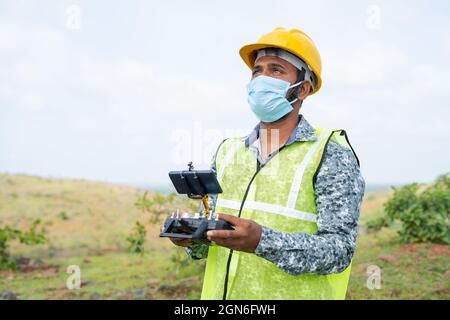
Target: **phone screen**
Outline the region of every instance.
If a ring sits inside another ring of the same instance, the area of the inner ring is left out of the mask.
[[[213,194],[222,193],[222,190],[213,170],[196,170],[194,171],[173,171],[169,172],[169,176],[176,190],[180,194],[191,194],[196,195],[203,196],[207,194]]]

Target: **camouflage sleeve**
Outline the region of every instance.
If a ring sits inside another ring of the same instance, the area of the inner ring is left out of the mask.
[[[198,260],[207,258],[207,257],[209,246],[203,243],[194,243],[189,246],[185,247],[185,251],[189,257],[195,260]]]
[[[310,235],[303,233],[283,233],[263,227],[261,238],[256,250],[255,254],[273,263],[279,268],[287,273],[294,275],[309,273],[323,275],[342,272],[350,264],[354,251],[360,207],[364,193],[365,182],[362,176],[356,159],[352,151],[330,140],[326,148],[322,164],[318,170],[314,186],[318,216],[317,223],[318,229],[314,234]]]

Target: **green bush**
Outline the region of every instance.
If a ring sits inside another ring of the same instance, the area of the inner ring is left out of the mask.
[[[69,218],[69,217],[65,211],[61,211],[60,213],[59,211],[58,218],[60,218],[62,220],[68,220]]]
[[[129,241],[128,252],[133,253],[134,253],[144,254],[144,246],[146,234],[146,230],[144,226],[138,221],[137,221],[131,235],[127,238],[128,243]]]
[[[434,183],[427,187],[423,191],[419,192],[419,185],[415,183],[407,185],[398,189],[394,188],[394,195],[384,205],[386,216],[368,223],[369,228],[377,229],[391,225],[393,221],[397,220],[401,221],[401,227],[399,234],[402,242],[413,243],[429,242],[450,244],[450,176],[446,174],[438,177]]]
[[[381,217],[368,221],[367,224],[367,228],[373,230],[378,230],[382,228],[382,227],[386,227],[390,226],[391,222],[386,219],[386,217]]]
[[[35,220],[29,230],[25,232],[6,226],[0,228],[0,269],[12,269],[16,268],[16,259],[10,255],[8,249],[8,245],[10,241],[15,240],[19,240],[21,244],[30,245],[35,245],[44,243],[46,241],[43,230],[37,231],[38,225],[42,222],[39,220]]]
[[[155,224],[159,224],[164,216],[168,215],[168,210],[167,205],[172,203],[175,197],[175,194],[170,194],[166,196],[158,193],[152,193],[150,197],[148,192],[145,192],[142,197],[139,197],[135,204],[136,207],[141,210],[145,213],[150,213],[150,223]]]

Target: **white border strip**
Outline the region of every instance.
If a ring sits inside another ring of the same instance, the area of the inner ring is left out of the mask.
[[[316,214],[300,211],[293,209],[271,204],[261,202],[249,201],[245,201],[244,208],[278,214],[289,217],[307,221],[312,222],[317,222],[317,216]],[[241,203],[237,201],[223,199],[219,197],[217,201],[216,206],[222,207],[230,209],[239,210],[241,205]]]
[[[300,188],[306,168],[319,145],[329,134],[331,130],[324,130],[320,136],[315,143],[311,146],[300,164],[297,169],[291,186],[286,207],[290,209],[294,209],[296,204]]]

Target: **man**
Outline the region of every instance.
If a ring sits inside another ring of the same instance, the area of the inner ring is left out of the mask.
[[[215,172],[224,192],[210,197],[211,208],[220,218],[234,225],[236,230],[209,231],[207,237],[215,245],[209,246],[192,243],[188,240],[171,239],[175,244],[186,247],[187,252],[195,259],[207,258],[202,295],[202,299],[344,299],[348,282],[351,262],[355,247],[360,206],[364,193],[365,183],[359,169],[359,161],[348,141],[345,131],[313,128],[299,112],[304,100],[310,95],[319,91],[321,84],[321,63],[320,56],[312,40],[304,33],[295,29],[277,28],[271,32],[262,36],[256,43],[244,46],[240,51],[240,55],[252,71],[252,79],[247,88],[249,105],[260,122],[248,136],[225,139],[219,147],[213,159],[212,167]]]

